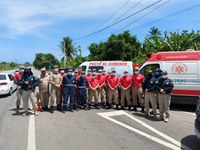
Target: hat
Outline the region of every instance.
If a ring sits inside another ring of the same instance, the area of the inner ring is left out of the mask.
[[[25,67],[23,65],[18,68],[20,69],[25,69]]]
[[[155,72],[161,72],[163,71],[159,68],[156,68]]]
[[[97,72],[103,72],[103,70],[101,69]]]
[[[109,69],[108,74],[111,74],[112,71],[110,70]]]
[[[44,67],[40,70],[42,71],[46,71],[45,67]]]
[[[78,70],[75,70],[74,73],[78,73]]]
[[[128,73],[127,69],[126,71],[125,69],[124,73]]]
[[[58,65],[54,65],[53,69],[54,68],[58,68]]]
[[[70,69],[69,67],[68,72],[72,72],[73,71],[71,67]]]
[[[93,72],[97,72],[96,71],[95,67],[94,69],[92,69]]]
[[[85,74],[85,71],[82,71],[82,74]]]
[[[25,70],[31,70],[31,67],[25,67]]]
[[[135,67],[135,71],[139,71],[139,67]]]

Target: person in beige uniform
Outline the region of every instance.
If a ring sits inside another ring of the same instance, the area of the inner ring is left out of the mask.
[[[50,75],[51,91],[50,107],[50,112],[52,113],[54,112],[54,108],[53,107],[55,99],[56,99],[57,109],[57,110],[61,110],[61,106],[60,91],[60,87],[61,89],[60,85],[62,84],[62,76],[59,72],[58,66],[56,64],[54,67],[53,74]]]
[[[39,80],[39,95],[41,102],[41,107],[42,105],[41,111],[45,110],[49,110],[48,106],[49,104],[49,77],[46,73],[46,69],[44,68],[41,69],[41,74]]]

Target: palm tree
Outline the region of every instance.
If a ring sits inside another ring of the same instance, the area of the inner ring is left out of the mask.
[[[162,35],[160,30],[157,28],[153,26],[152,29],[151,27],[149,33],[151,34],[149,35],[148,36],[149,39],[153,39],[155,35],[156,36],[159,38],[161,38],[161,34]]]

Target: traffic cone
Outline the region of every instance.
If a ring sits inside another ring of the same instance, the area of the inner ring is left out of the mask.
[[[41,104],[39,98],[37,98],[37,111],[40,111],[41,109]]]
[[[40,100],[38,92],[36,96],[37,100],[37,111],[40,111],[41,109],[41,105]]]

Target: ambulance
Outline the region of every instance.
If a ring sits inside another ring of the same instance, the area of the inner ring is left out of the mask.
[[[92,69],[90,70],[96,69],[97,73],[99,69],[104,70],[105,70],[107,74],[109,70],[110,71],[114,70],[116,71],[116,75],[119,77],[123,76],[124,71],[127,70],[129,73],[129,75],[132,75],[133,73],[132,61],[86,61],[88,62],[84,62],[78,67],[82,67],[82,70],[85,70],[87,74],[88,70],[88,69]]]
[[[146,75],[149,70],[155,71],[156,68],[160,68],[162,70],[166,70],[168,73],[168,77],[173,80],[174,86],[174,88],[172,92],[172,103],[183,104],[192,104],[192,105],[197,103],[198,97],[200,94],[200,51],[191,51],[187,50],[189,51],[169,52],[159,52],[151,56],[140,68],[140,73],[144,75]]]

